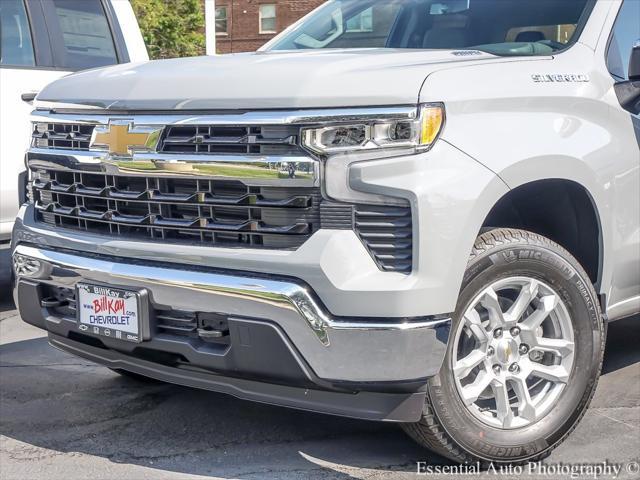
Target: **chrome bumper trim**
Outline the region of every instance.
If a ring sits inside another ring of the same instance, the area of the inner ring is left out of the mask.
[[[218,312],[242,317],[264,319],[278,324],[284,331],[319,378],[336,381],[369,382],[412,380],[430,377],[437,373],[444,357],[451,319],[447,318],[425,318],[413,321],[343,320],[334,317],[322,307],[309,287],[297,282],[241,274],[237,275],[185,269],[178,266],[160,266],[93,257],[17,244],[13,254],[15,270],[18,277],[53,285],[74,288],[79,281],[124,287],[144,288],[148,289],[151,301],[183,310],[206,311],[213,309]]]

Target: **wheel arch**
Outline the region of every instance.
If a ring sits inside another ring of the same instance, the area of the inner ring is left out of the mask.
[[[482,228],[505,227],[524,229],[547,237],[564,247],[581,263],[589,275],[592,282],[601,293],[607,291],[606,287],[610,282],[610,273],[607,268],[606,257],[606,248],[608,244],[609,219],[602,211],[608,207],[610,183],[599,180],[594,171],[581,159],[565,156],[548,156],[528,159],[513,164],[499,174],[510,190],[497,200],[483,221]]]

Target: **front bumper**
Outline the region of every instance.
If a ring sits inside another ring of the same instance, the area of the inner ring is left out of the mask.
[[[359,418],[398,421],[417,421],[421,412],[426,379],[437,373],[444,357],[451,319],[444,317],[427,317],[392,321],[373,318],[345,318],[332,316],[309,287],[300,280],[255,274],[249,275],[198,267],[140,261],[48,248],[22,242],[14,246],[14,259],[31,262],[35,269],[17,269],[15,296],[22,318],[29,323],[49,331],[51,345],[114,368],[120,368],[175,383],[229,393],[246,399]],[[73,291],[78,282],[146,290],[149,299],[151,339],[141,344],[124,343],[110,338],[94,337],[77,329],[76,318],[46,307],[42,302],[46,289],[61,288]],[[224,316],[229,325],[229,338],[227,343],[210,343],[199,338],[174,336],[154,330],[154,309],[212,313]]]

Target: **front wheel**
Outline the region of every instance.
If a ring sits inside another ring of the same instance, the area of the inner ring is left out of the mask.
[[[406,432],[425,447],[459,462],[489,461],[519,463],[544,458],[570,434],[584,414],[594,393],[602,365],[605,332],[597,297],[589,278],[577,261],[566,251],[548,239],[529,232],[507,229],[488,231],[477,239],[467,268],[453,321],[449,345],[441,371],[429,381],[426,401],[421,422],[404,426]]]

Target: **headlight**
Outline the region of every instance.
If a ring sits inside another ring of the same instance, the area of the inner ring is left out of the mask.
[[[445,115],[443,105],[422,105],[419,110],[417,118],[396,120],[388,120],[383,119],[304,129],[302,133],[302,140],[303,146],[318,154],[327,155],[342,153],[354,153],[360,151],[388,149],[412,149],[416,152],[428,150],[437,139],[443,127]]]

